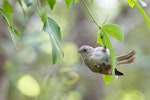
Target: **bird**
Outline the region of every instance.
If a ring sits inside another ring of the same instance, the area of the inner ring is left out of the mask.
[[[93,48],[92,46],[86,45],[81,46],[78,50],[78,51],[80,54],[83,61],[88,68],[92,71],[96,73],[98,73],[106,75],[112,75],[112,65],[110,55],[109,49],[108,49],[105,47],[99,47]],[[133,49],[132,51],[126,54],[119,56],[116,57],[116,66],[126,64],[132,63],[135,59],[135,55],[136,53]],[[123,73],[117,70],[117,68],[114,68],[115,75],[119,76],[124,75]]]

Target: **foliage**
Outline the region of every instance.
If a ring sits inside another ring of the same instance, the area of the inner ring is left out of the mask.
[[[149,27],[150,27],[150,19],[149,18],[143,9],[140,5],[136,0],[128,0],[128,3],[131,8],[133,8],[135,6],[137,8],[144,18]]]
[[[61,35],[61,31],[59,26],[54,19],[53,19],[47,15],[47,11],[43,6],[42,8],[41,3],[39,0],[35,0],[36,8],[37,8],[37,12],[43,24],[43,31],[48,33],[49,35],[52,47],[52,59],[53,59],[52,63],[55,64],[60,53],[62,56],[64,55],[62,50],[61,47],[61,40],[62,42]],[[98,25],[93,16],[86,5],[85,0],[81,0],[84,5],[83,5],[86,9],[96,25],[98,26],[99,30],[97,37],[97,43],[107,47],[110,51],[110,55],[112,63],[113,70],[112,68],[113,76],[114,78],[114,69],[116,66],[116,57],[114,49],[111,42],[109,38],[109,35],[118,40],[122,42],[124,40],[123,33],[119,25],[113,24],[105,24],[105,23],[101,26]],[[3,18],[7,25],[10,32],[10,35],[13,41],[13,42],[15,46],[15,43],[12,37],[12,35],[16,35],[19,36],[20,34],[20,33],[13,23],[13,16],[12,18],[13,13],[13,9],[11,5],[8,0],[3,0],[3,3],[1,8],[0,9],[0,14]],[[128,0],[128,2],[129,6],[133,8],[134,6],[137,8],[144,18],[148,25],[149,27],[150,25],[150,20],[143,9],[136,0]],[[18,0],[18,4],[19,4],[22,10],[25,17],[27,16],[25,11],[23,7],[23,3],[25,3],[27,7],[30,7],[32,4],[33,3],[29,1],[31,0]],[[55,6],[56,2],[56,0],[46,0],[47,2],[47,4],[51,10],[53,10]],[[67,8],[70,8],[72,3],[77,2],[79,1],[77,0],[64,0],[65,3]],[[110,83],[111,79],[112,80],[111,76],[107,77],[108,76],[104,76],[104,79],[106,83]],[[91,0],[91,2],[94,2],[94,0]]]
[[[56,0],[47,0],[48,3],[51,10],[53,10],[54,6],[56,2]]]
[[[110,83],[112,79],[113,79],[115,75],[114,73],[114,69],[116,65],[116,57],[115,52],[109,38],[107,34],[111,35],[113,37],[122,42],[124,40],[123,37],[123,33],[120,27],[120,26],[113,24],[104,24],[100,30],[99,34],[98,32],[99,35],[97,35],[101,38],[97,38],[97,42],[101,45],[103,45],[107,47],[110,51],[110,55],[112,63],[112,68],[113,66],[112,71],[112,75],[114,76],[103,75],[103,77],[105,81],[106,84]]]
[[[7,0],[3,0],[3,3],[1,8],[0,9],[0,14],[3,18],[8,27],[10,34],[10,36],[12,40],[14,45],[16,45],[15,42],[15,41],[12,36],[14,34],[18,36],[20,33],[16,27],[15,27],[13,23],[13,19],[12,15],[13,13],[13,9],[9,2]]]
[[[48,32],[49,34],[52,46],[52,54],[53,64],[55,64],[57,60],[57,55],[58,57],[59,52],[62,52],[62,56],[63,55],[63,51],[62,51],[60,43],[61,39],[61,33],[60,28],[56,22],[52,19],[49,17],[47,17],[47,12],[41,8],[40,2],[37,0],[36,1],[36,5],[38,13],[44,25],[43,26],[43,31]],[[53,9],[53,6],[51,6],[51,9]],[[54,2],[53,3],[54,5]]]

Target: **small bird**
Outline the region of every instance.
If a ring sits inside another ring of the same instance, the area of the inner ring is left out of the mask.
[[[82,59],[87,66],[90,70],[96,73],[99,73],[107,75],[112,75],[112,67],[111,62],[109,49],[108,49],[104,47],[98,47],[94,48],[88,45],[84,45],[80,47],[78,51],[80,54]],[[134,57],[136,53],[135,51],[131,51],[130,53],[116,57],[116,65],[128,64],[134,61],[135,59],[135,57]],[[123,73],[119,71],[115,68],[115,75],[123,75]]]

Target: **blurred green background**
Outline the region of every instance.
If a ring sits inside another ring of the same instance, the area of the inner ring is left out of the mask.
[[[63,39],[62,46],[64,53],[64,58],[59,57],[58,61],[56,65],[52,65],[51,52],[51,45],[48,34],[41,31],[43,25],[41,21],[36,12],[36,9],[34,4],[34,0],[32,6],[26,8],[24,4],[24,8],[28,15],[28,19],[24,18],[22,11],[20,7],[17,2],[12,0],[12,3],[14,11],[14,22],[16,26],[17,26],[21,33],[20,37],[14,36],[17,47],[16,50],[11,40],[9,34],[7,27],[1,16],[0,19],[0,100],[149,100],[150,96],[150,48],[149,44],[150,40],[150,30],[145,22],[143,18],[136,8],[130,9],[126,1],[127,0],[110,0],[110,5],[108,0],[94,0],[93,4],[89,3],[88,5],[99,23],[102,24],[110,7],[110,11],[107,23],[115,23],[120,25],[124,33],[125,41],[121,43],[114,39],[111,39],[113,45],[115,49],[117,56],[128,52],[134,49],[137,53],[135,62],[129,65],[124,65],[117,68],[124,73],[124,76],[117,78],[109,85],[105,85],[101,74],[97,74],[92,72],[83,64],[77,51],[79,47],[86,44],[94,47],[99,46],[96,42],[96,37],[98,30],[94,23],[90,19],[80,2],[73,4],[70,9],[66,8],[64,3],[62,0],[58,0],[53,11],[49,10],[47,3],[43,1],[43,6],[49,11],[48,16],[52,18],[60,25]],[[150,17],[150,0],[144,0],[148,4],[144,9]]]

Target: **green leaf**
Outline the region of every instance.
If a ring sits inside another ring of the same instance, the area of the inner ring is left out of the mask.
[[[45,22],[47,19],[47,12],[46,8],[42,10],[41,13],[41,18],[42,22]]]
[[[17,30],[14,26],[12,30],[16,35],[18,35],[19,37],[20,33],[18,30],[18,28]]]
[[[97,43],[103,46],[103,42],[101,38],[101,34],[102,34],[100,30],[97,34]]]
[[[47,14],[46,9],[42,9],[41,4],[39,1],[40,0],[35,0],[36,9],[38,13],[38,14],[40,17],[43,23],[45,23],[45,22],[47,19]]]
[[[12,41],[15,48],[16,48],[16,45],[15,40],[13,36],[13,34],[19,35],[20,34],[18,30],[14,27],[13,22],[13,16],[12,18],[13,11],[12,7],[7,0],[3,0],[2,7],[0,9],[0,14],[4,20],[7,25],[9,31],[10,37]]]
[[[104,33],[107,33],[114,37],[115,38],[120,41],[124,41],[123,33],[119,25],[113,24],[106,24],[102,26],[102,30],[106,32]]]
[[[52,57],[53,61],[52,59],[53,64],[56,64],[57,58],[57,52],[58,54],[57,48],[54,41],[55,41],[52,37],[52,35],[48,35],[50,36],[50,38],[52,46]]]
[[[93,1],[95,0],[91,0],[91,3],[95,2]]]
[[[57,60],[57,55],[58,57],[59,52],[61,52],[63,56],[63,51],[62,51],[60,43],[61,39],[61,35],[60,28],[56,22],[52,19],[48,17],[46,22],[44,23],[43,30],[46,32],[48,32],[51,40],[52,46],[52,54],[53,64],[55,64]]]
[[[37,0],[36,0],[35,5],[36,3],[36,8],[39,16],[40,16],[41,19],[44,24],[43,27],[43,31],[48,32],[49,34],[52,46],[52,56],[53,64],[55,64],[57,60],[57,57],[60,51],[62,54],[63,55],[64,55],[62,50],[61,47],[60,43],[61,39],[61,35],[60,28],[56,22],[52,19],[48,17],[47,18],[47,13],[45,9],[43,10],[41,7],[41,3]]]
[[[0,10],[2,17],[6,19],[5,20],[7,21],[7,24],[11,25],[13,22],[12,16],[13,12],[12,6],[10,5],[8,1],[4,0],[6,1],[3,1],[2,8]]]
[[[56,22],[52,19],[49,17],[47,18],[47,22],[48,23],[44,24],[43,30],[51,34],[55,34],[54,35],[59,41],[61,41],[61,35],[60,28]]]
[[[70,8],[72,3],[75,2],[75,3],[80,1],[78,0],[65,0],[66,6],[68,8]]]
[[[8,26],[11,32],[16,34],[18,37],[20,34],[20,33],[16,28],[12,26]]]
[[[135,4],[136,3],[132,1],[134,0],[128,0],[128,3],[131,8],[133,8]]]
[[[26,13],[23,7],[22,2],[21,0],[18,0],[18,2],[23,12],[24,17],[27,17]]]
[[[19,35],[19,31],[14,27],[13,22],[13,16],[12,18],[13,11],[12,7],[9,3],[9,2],[5,0],[4,2],[3,0],[2,8],[0,8],[0,15],[2,16],[8,27],[12,34],[13,33],[17,35]]]
[[[112,76],[108,75],[103,75],[103,78],[105,82],[106,85],[107,83],[107,85],[111,82]]]
[[[32,4],[30,0],[24,0],[25,3],[27,7],[31,6]]]
[[[3,2],[2,6],[3,10],[7,11],[9,13],[13,13],[13,11],[12,7],[8,1],[7,0],[3,0]]]
[[[56,0],[47,0],[48,3],[50,8],[51,8],[52,11],[56,2]]]
[[[79,2],[79,0],[73,0],[73,2]]]
[[[66,6],[68,8],[70,8],[73,1],[74,0],[65,0]]]
[[[112,81],[114,79],[115,75],[115,70],[114,70],[116,66],[116,57],[114,49],[111,43],[109,38],[106,33],[102,31],[103,35],[103,37],[104,43],[109,50],[110,51],[110,55],[112,67],[112,78],[108,80],[108,78],[106,83],[108,83]],[[104,80],[105,80],[105,79],[104,78]]]
[[[144,18],[149,27],[150,27],[150,19],[149,18],[143,9],[136,1],[132,0],[135,4],[136,8],[137,8]]]
[[[58,41],[54,35],[55,40],[57,40],[56,43],[59,50],[59,53],[60,51],[62,55],[64,58],[64,52],[62,50],[61,46],[60,41]]]

